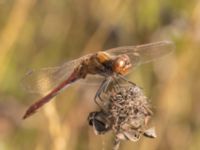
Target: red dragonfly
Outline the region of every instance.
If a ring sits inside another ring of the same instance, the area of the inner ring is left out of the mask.
[[[22,119],[24,119],[30,116],[35,113],[37,109],[38,109],[48,102],[55,96],[63,89],[67,87],[72,83],[80,79],[84,79],[90,75],[96,75],[100,76],[104,78],[104,80],[101,84],[99,89],[96,94],[95,98],[104,90],[105,90],[108,85],[110,80],[115,79],[119,77],[123,78],[130,70],[140,64],[147,63],[158,58],[170,53],[174,48],[174,44],[170,41],[161,41],[142,45],[134,46],[128,46],[120,47],[109,49],[105,51],[101,51],[83,56],[77,59],[67,62],[60,66],[51,68],[44,68],[39,70],[35,70],[28,73],[23,80],[23,85],[24,83],[25,88],[32,92],[41,92],[46,95],[31,105],[27,110]]]

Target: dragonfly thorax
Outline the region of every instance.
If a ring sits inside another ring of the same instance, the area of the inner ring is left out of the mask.
[[[110,61],[111,60],[111,56],[107,53],[102,51],[96,53],[96,58],[98,59],[99,63],[103,63],[101,64],[108,62],[106,61]]]
[[[97,53],[93,56],[91,58],[90,64],[88,64],[89,70],[88,68],[88,72],[95,74],[98,74],[104,76],[109,76],[113,75],[114,71],[113,73],[113,57],[105,52],[99,52]]]

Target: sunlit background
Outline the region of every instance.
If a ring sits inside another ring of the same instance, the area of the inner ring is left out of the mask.
[[[170,40],[174,42],[176,46],[176,50],[171,54],[163,58],[151,63],[143,65],[137,68],[129,75],[129,79],[139,85],[150,99],[153,106],[154,115],[152,119],[152,126],[155,126],[157,134],[157,139],[150,139],[143,137],[138,143],[124,141],[119,149],[124,150],[200,150],[200,78],[200,1],[196,0],[175,0],[171,1],[167,0],[141,0],[139,1],[131,0],[17,0],[0,0],[0,118],[0,150],[108,150],[112,148],[112,141],[113,139],[112,132],[102,136],[95,135],[92,129],[88,124],[87,119],[88,113],[97,109],[93,99],[98,86],[84,84],[75,84],[66,90],[52,101],[41,109],[34,115],[26,120],[21,119],[27,107],[40,97],[39,95],[29,94],[21,87],[21,80],[28,70],[59,65],[68,60],[80,57],[85,54],[114,47],[128,45],[136,45],[163,40]]]

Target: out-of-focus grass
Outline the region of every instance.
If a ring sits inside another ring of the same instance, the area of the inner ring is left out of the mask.
[[[22,89],[19,82],[28,69],[59,65],[67,60],[75,58],[87,53],[118,46],[129,45],[134,45],[166,39],[174,41],[176,48],[174,53],[150,64],[146,64],[136,69],[130,74],[129,79],[141,86],[150,98],[154,108],[155,114],[153,120],[153,124],[156,128],[158,136],[155,140],[143,139],[136,143],[126,142],[122,144],[121,149],[160,150],[175,150],[184,149],[195,150],[200,149],[199,138],[200,140],[200,108],[199,94],[200,86],[200,73],[199,69],[200,63],[200,28],[200,2],[193,0],[189,1],[152,1],[112,0],[108,1],[104,0],[99,1],[95,0],[64,0],[54,1],[0,0],[0,81],[1,85],[0,90],[0,149],[13,149],[17,150],[34,149],[39,150],[48,149],[57,150],[68,149],[72,150],[99,149],[110,149],[112,145],[112,135],[110,134],[101,137],[95,136],[91,128],[89,128],[86,119],[89,112],[96,109],[93,100],[96,89],[92,86],[85,86],[80,84],[74,85],[68,89],[59,96],[52,102],[48,104],[32,117],[24,121],[21,118],[26,108],[35,100],[35,96],[26,94]]]

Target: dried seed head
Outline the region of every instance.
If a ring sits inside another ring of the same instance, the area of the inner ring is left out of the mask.
[[[149,118],[152,114],[151,107],[146,96],[145,96],[143,92],[138,86],[134,85],[132,85],[125,87],[121,87],[112,91],[109,97],[108,110],[107,109],[110,119],[111,117],[113,121],[112,128],[114,132],[119,139],[127,139],[133,141],[137,141],[144,132],[146,127],[146,118]]]
[[[95,133],[100,134],[106,133],[108,131],[112,129],[115,135],[116,139],[115,138],[115,143],[120,143],[116,141],[122,140],[126,140],[137,141],[140,139],[141,135],[145,135],[147,137],[154,138],[156,137],[155,130],[153,129],[147,129],[147,125],[151,116],[152,116],[151,106],[149,102],[148,103],[148,99],[144,94],[141,88],[140,88],[134,84],[130,84],[127,86],[113,86],[113,88],[109,91],[111,92],[107,92],[103,99],[102,106],[101,110],[97,112],[93,112],[95,115],[89,119],[90,125],[92,125],[95,131]],[[92,116],[91,113],[90,116]],[[101,130],[100,128],[101,125]]]

